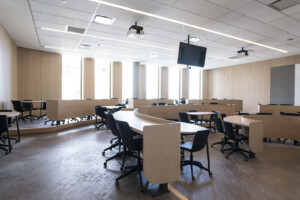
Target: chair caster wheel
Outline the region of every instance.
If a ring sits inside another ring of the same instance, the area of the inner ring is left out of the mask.
[[[195,180],[194,176],[193,178],[192,176],[192,180]]]
[[[117,181],[115,181],[115,186],[118,187],[119,187],[119,182]]]
[[[123,168],[120,168],[121,173],[123,170]]]
[[[114,142],[110,141],[111,144]]]
[[[105,161],[104,166],[105,169],[107,167],[107,163]]]
[[[226,157],[227,160],[230,158]]]
[[[209,176],[212,176],[212,174],[213,173],[209,172]]]
[[[248,160],[249,159],[245,159],[246,163]]]
[[[110,151],[112,151],[112,148],[110,148]]]
[[[143,193],[147,192],[146,191],[146,189],[145,188],[141,188],[140,192],[141,191]]]
[[[211,148],[213,148],[213,145],[211,145]]]
[[[102,152],[103,157],[105,154],[105,152]]]

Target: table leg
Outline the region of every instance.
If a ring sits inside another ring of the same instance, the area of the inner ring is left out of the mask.
[[[55,125],[60,125],[60,121],[55,121],[58,123]]]
[[[7,130],[7,134],[8,142],[9,153],[11,153],[12,146],[11,143],[10,135],[9,130]]]
[[[159,184],[159,186],[157,190],[150,190],[148,191],[149,193],[152,197],[156,197],[170,192],[168,189],[168,183],[163,183],[165,184]]]
[[[200,125],[202,126],[203,119],[203,115],[202,114],[201,119]]]
[[[16,120],[17,130],[18,138],[17,142],[20,142],[20,133],[18,121],[19,119],[18,118],[20,117],[16,116]]]

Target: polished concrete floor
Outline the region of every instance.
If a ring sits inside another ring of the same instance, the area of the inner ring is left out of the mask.
[[[138,175],[134,174],[120,181],[120,188],[115,187],[115,178],[120,175],[120,161],[116,160],[108,162],[107,168],[103,168],[103,163],[106,158],[114,154],[118,150],[108,151],[104,158],[101,153],[103,149],[109,145],[109,141],[112,137],[111,133],[104,129],[97,130],[92,126],[86,126],[47,134],[27,136],[22,137],[21,143],[15,144],[12,153],[7,155],[0,155],[0,200],[13,199],[39,200],[58,199],[64,200],[85,199],[124,199],[128,200],[141,199],[153,199],[152,197],[139,191]],[[289,144],[274,143],[264,143],[264,152],[256,155],[256,159],[246,162],[239,154],[233,154],[228,161],[219,150],[220,146],[210,147],[212,177],[205,171],[195,168],[194,172],[196,179],[192,182],[189,167],[184,167],[181,176],[181,180],[170,184],[178,191],[189,199],[228,199],[232,200],[239,199],[268,199],[272,200],[281,199],[300,199],[300,147]],[[195,153],[195,158],[201,161],[206,166],[206,151]],[[209,137],[209,144],[218,141],[223,136],[218,133],[211,133]],[[172,192],[156,198],[160,200],[178,199]],[[155,187],[150,184],[149,188]]]

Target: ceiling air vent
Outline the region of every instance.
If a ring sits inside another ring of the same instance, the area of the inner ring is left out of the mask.
[[[282,11],[289,8],[297,5],[300,4],[300,0],[277,0],[272,3],[268,5],[270,7],[278,11]]]
[[[67,32],[71,32],[75,33],[82,34],[86,31],[85,30],[84,28],[73,27],[71,26],[67,26]]]
[[[92,45],[82,44],[80,44],[79,47],[81,49],[91,49],[94,47]]]

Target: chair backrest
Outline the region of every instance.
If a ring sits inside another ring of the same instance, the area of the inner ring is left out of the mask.
[[[272,113],[257,113],[257,115],[272,115]]]
[[[222,120],[220,118],[216,118],[215,117],[214,122],[216,126],[217,131],[223,133],[224,133],[224,129],[223,127]]]
[[[194,139],[192,148],[192,152],[194,152],[199,151],[203,149],[207,143],[209,132],[209,130],[205,130],[207,131],[198,131],[195,136]]]
[[[106,118],[105,113],[103,112],[107,111],[107,108],[103,107],[99,105],[97,105],[93,108],[95,108],[95,113],[96,115],[101,117],[102,118]]]
[[[126,108],[125,104],[117,104],[114,106],[120,106],[122,108]]]
[[[42,110],[46,110],[46,104],[47,104],[45,100],[43,103],[42,101],[42,107],[41,108]]]
[[[224,113],[221,114],[221,119],[223,120],[227,115]]]
[[[196,115],[191,115],[191,120],[198,120],[198,116]],[[191,110],[188,112],[197,112],[197,110]]]
[[[152,103],[152,106],[157,106],[157,103]]]
[[[181,122],[185,122],[189,123],[188,114],[183,112],[179,112],[179,117]]]
[[[232,124],[227,122],[223,122],[225,131],[225,133],[229,138],[230,139],[235,140],[235,135]]]
[[[215,113],[210,116],[210,120],[215,120],[213,119],[218,118],[220,112],[218,111],[211,111]]]
[[[175,99],[175,104],[177,104],[178,106],[179,103],[177,99]]]
[[[22,100],[22,102],[21,103],[24,110],[32,110],[33,106],[34,105],[30,102],[29,102],[28,103],[23,101],[30,101],[32,100]]]
[[[159,102],[158,104],[159,106],[164,105],[165,105],[167,104],[163,102]]]
[[[20,112],[24,112],[21,102],[16,100],[13,100],[11,101],[13,105],[15,111]]]
[[[120,137],[119,130],[118,130],[116,122],[113,116],[113,115],[106,111],[103,113],[105,113],[108,127],[115,136]]]
[[[6,115],[0,115],[0,136],[3,132],[7,132],[8,130],[8,123]]]
[[[135,150],[134,135],[128,123],[123,121],[116,121],[120,136],[122,140],[123,145],[130,150]]]

